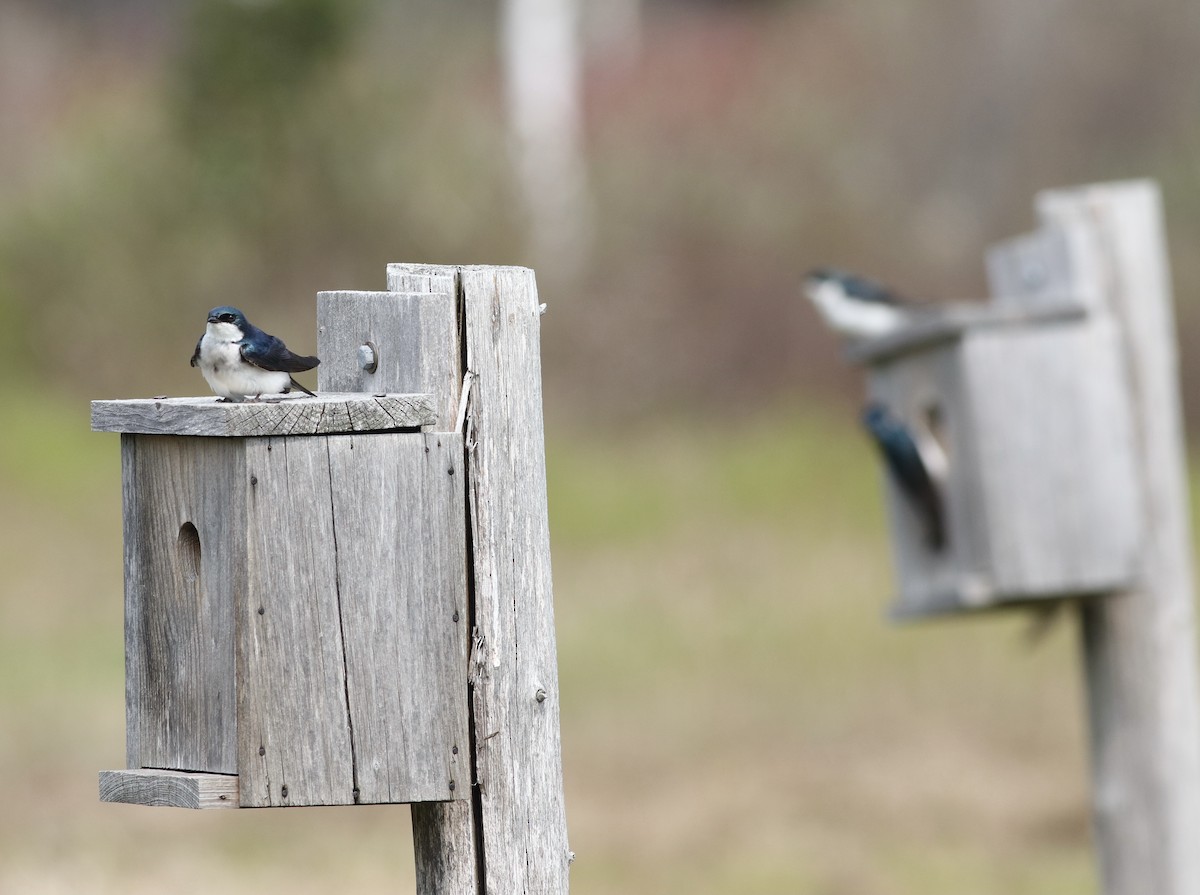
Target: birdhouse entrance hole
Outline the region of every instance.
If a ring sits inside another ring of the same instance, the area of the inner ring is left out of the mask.
[[[199,578],[201,566],[201,544],[196,526],[190,521],[185,523],[180,527],[177,539],[180,571],[185,582],[191,584],[195,583]]]

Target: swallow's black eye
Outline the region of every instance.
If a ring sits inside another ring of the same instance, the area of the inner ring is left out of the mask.
[[[218,320],[222,322],[230,323],[234,322],[236,318],[233,314],[229,313],[223,313],[218,316]]]

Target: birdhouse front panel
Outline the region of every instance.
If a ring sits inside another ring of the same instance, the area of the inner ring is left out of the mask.
[[[259,404],[247,418],[210,402],[98,402],[93,421],[122,431],[126,554],[127,743],[129,769],[191,773],[185,780],[157,772],[151,779],[109,771],[107,791],[114,800],[155,800],[155,786],[200,787],[190,801],[252,807],[438,801],[469,798],[467,528],[463,438],[459,433],[414,431],[429,417],[429,396],[354,396]],[[323,431],[341,425],[345,434],[221,437],[145,434],[173,427],[189,431],[245,427],[281,431]],[[237,776],[232,787],[194,778],[198,774]]]
[[[252,439],[247,443],[249,575],[239,657],[239,760],[242,805],[335,804],[429,801],[463,798],[468,788],[459,760],[467,746],[465,492],[461,473],[462,439],[457,433],[343,435],[317,439]]]

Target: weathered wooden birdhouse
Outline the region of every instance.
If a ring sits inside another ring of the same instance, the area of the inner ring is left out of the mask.
[[[268,403],[218,404],[212,398],[97,402],[94,426],[121,432],[125,531],[128,768],[187,771],[198,798],[237,799],[241,806],[321,805],[431,801],[460,798],[466,727],[467,582],[462,438],[457,432],[421,432],[436,418],[429,395],[326,394]],[[169,787],[171,778],[154,771],[143,774]]]
[[[930,463],[944,519],[944,543],[931,545],[921,509],[892,476],[888,475],[888,512],[899,591],[893,611],[900,618],[1091,594],[1129,587],[1137,577],[1141,529],[1135,435],[1124,362],[1114,322],[1054,288],[1053,278],[1061,267],[1060,245],[1042,243],[1001,246],[992,257],[993,286],[1005,296],[989,305],[963,306],[916,316],[909,327],[851,349],[851,358],[868,366],[868,398],[882,404],[911,431]]]
[[[410,803],[418,892],[565,892],[571,855],[566,837],[541,397],[540,304],[533,271],[520,267],[390,264],[386,291],[318,293],[318,396],[224,405],[212,397],[93,402],[93,429],[121,433],[125,548],[127,769],[100,772],[101,800],[191,808]]]

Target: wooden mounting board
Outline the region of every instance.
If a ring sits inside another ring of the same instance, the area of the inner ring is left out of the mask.
[[[315,396],[283,396],[255,402],[227,403],[212,397],[161,398],[92,401],[92,430],[139,434],[239,437],[303,435],[417,429],[434,424],[437,418],[432,396],[427,394],[326,393]]]
[[[237,775],[187,772],[153,769],[101,771],[99,775],[100,800],[104,802],[176,807],[198,809],[239,807],[239,779]]]

